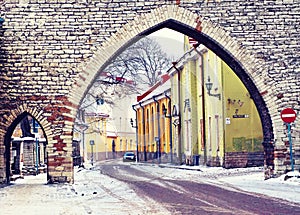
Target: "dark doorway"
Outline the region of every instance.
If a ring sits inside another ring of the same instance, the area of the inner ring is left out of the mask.
[[[10,182],[19,178],[23,178],[24,175],[35,175],[47,172],[47,153],[46,148],[47,142],[43,130],[35,118],[28,113],[24,112],[16,118],[12,124],[9,127],[5,136],[5,154],[4,154],[6,166],[6,183],[9,184]]]

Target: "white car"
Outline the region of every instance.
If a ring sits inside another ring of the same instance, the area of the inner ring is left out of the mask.
[[[123,156],[123,161],[135,161],[136,158],[134,153],[132,152],[125,152],[125,154]]]

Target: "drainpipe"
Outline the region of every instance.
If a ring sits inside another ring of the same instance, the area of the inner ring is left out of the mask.
[[[178,85],[177,83],[178,91],[178,107],[179,111],[178,109],[179,117],[178,115],[179,119],[178,117],[179,122],[178,127],[178,149],[179,161],[181,165],[182,163],[182,154],[181,137],[181,109],[180,111],[181,103],[181,96],[180,91],[181,93],[180,80],[180,72],[181,72],[176,66],[177,62],[173,62],[173,66],[176,70],[178,73],[177,77],[178,81],[177,79]]]
[[[201,59],[201,80],[202,100],[202,106],[203,124],[203,129],[204,153],[204,163],[205,165],[207,161],[207,157],[206,140],[206,123],[205,100],[205,96],[204,89],[205,91],[204,84],[204,70],[203,63],[204,65],[203,54],[199,51],[197,49],[198,45],[194,45],[194,49],[199,55]]]
[[[144,107],[143,107],[141,102],[139,102],[139,104],[142,109],[142,116],[143,114],[142,119],[142,123],[143,135],[143,139],[144,145],[143,143],[144,147],[144,161],[147,161],[147,157],[146,146],[146,141],[145,126],[145,111]]]
[[[168,104],[168,108],[170,112],[170,116],[169,117],[170,121],[169,124],[170,140],[170,147],[171,159],[171,163],[173,163],[173,151],[172,136],[172,120],[171,105],[171,99],[167,94],[165,90],[165,93],[164,93],[167,99],[169,100]]]
[[[160,148],[161,142],[160,144],[161,140],[161,136],[160,132],[161,134],[160,127],[160,112],[159,103],[156,99],[154,95],[153,98],[154,101],[157,105],[157,115],[158,131],[158,138],[157,145],[158,149],[157,152],[158,162],[161,163],[161,146]]]
[[[135,129],[136,127],[136,162],[140,161],[139,160],[138,144],[138,131],[137,116],[137,110],[135,109],[135,105],[132,105],[132,107],[136,114],[135,123],[136,121]]]

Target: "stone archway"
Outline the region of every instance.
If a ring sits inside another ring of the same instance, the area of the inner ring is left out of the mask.
[[[246,87],[250,93],[254,101],[259,112],[263,128],[265,155],[265,168],[270,170],[268,174],[273,174],[274,166],[274,149],[275,129],[273,128],[274,122],[271,116],[276,116],[276,109],[272,107],[273,99],[268,95],[264,95],[269,91],[273,91],[273,86],[268,85],[262,81],[267,74],[265,63],[254,58],[249,51],[235,40],[222,28],[204,17],[200,17],[196,14],[175,5],[171,5],[161,7],[150,12],[143,14],[126,24],[107,40],[101,46],[88,63],[84,65],[81,73],[76,83],[77,89],[73,88],[70,94],[69,98],[72,103],[79,105],[96,77],[108,65],[110,60],[114,58],[130,45],[141,37],[148,35],[162,28],[169,28],[194,38],[217,54],[224,61],[230,66]]]
[[[4,145],[3,144],[4,150],[4,155],[5,171],[1,171],[1,174],[5,174],[6,175],[1,177],[6,179],[6,183],[10,183],[11,165],[10,161],[11,151],[11,146],[12,136],[14,131],[17,126],[25,117],[30,116],[38,122],[41,127],[43,133],[47,143],[47,133],[46,135],[47,129],[44,128],[48,126],[46,126],[46,121],[41,119],[41,112],[38,112],[37,109],[31,109],[27,107],[25,106],[27,105],[23,105],[17,109],[12,111],[13,114],[7,119],[7,130],[5,131],[4,140],[3,139]],[[46,150],[48,151],[47,148],[46,146]]]

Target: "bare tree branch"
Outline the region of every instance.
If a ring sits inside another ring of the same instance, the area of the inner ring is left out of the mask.
[[[114,105],[114,99],[119,99],[129,95],[142,93],[146,88],[154,85],[158,81],[161,74],[169,68],[171,64],[171,60],[156,41],[150,38],[145,37],[129,47],[123,52],[113,61],[112,61],[100,75],[88,93],[94,97],[89,99],[102,98],[109,104]],[[84,102],[86,105],[82,104],[82,107],[88,106],[90,102]]]

